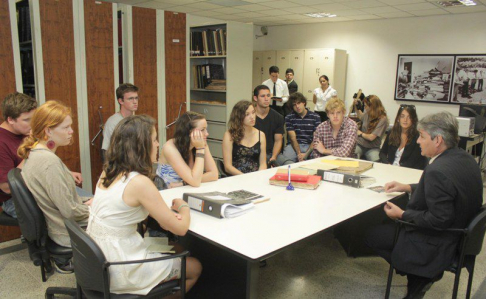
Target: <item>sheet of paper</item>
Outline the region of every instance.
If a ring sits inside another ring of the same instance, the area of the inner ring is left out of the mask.
[[[338,166],[339,167],[353,167],[358,168],[359,166],[359,161],[346,160],[342,160],[338,159],[334,160],[322,159],[321,161],[322,163],[326,163]]]
[[[374,187],[370,187],[366,188],[369,189],[378,193],[382,193],[386,191],[385,190],[383,186],[372,186]]]
[[[291,169],[291,175],[307,175],[310,173],[306,170],[300,169]],[[277,171],[277,173],[288,174],[288,168],[279,168]]]
[[[315,162],[313,163],[312,163],[300,166],[300,168],[304,168],[314,170],[320,170],[318,169],[325,170],[330,170],[338,168],[338,166],[336,165],[325,163],[319,162]],[[328,160],[322,160],[325,161],[330,161]]]
[[[205,197],[211,200],[231,200],[231,198],[225,196],[219,195],[216,195],[212,196],[207,196]]]

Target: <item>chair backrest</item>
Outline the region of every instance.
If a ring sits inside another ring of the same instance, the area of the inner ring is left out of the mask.
[[[486,230],[486,204],[481,207],[480,211],[473,219],[468,226],[468,238],[465,247],[465,255],[478,255],[481,251]]]
[[[216,165],[219,172],[220,173],[220,177],[223,178],[232,176],[225,171],[224,163],[223,161],[219,159],[215,159]]]
[[[21,169],[15,168],[8,172],[8,182],[15,207],[21,232],[25,239],[29,242],[35,242],[39,246],[45,246],[48,237],[47,228],[44,215],[37,204],[32,194],[26,185],[21,174]]]
[[[82,289],[96,291],[109,294],[109,280],[108,269],[104,267],[106,259],[101,249],[87,233],[72,219],[65,219],[65,225],[70,236],[73,255],[74,271],[77,283]]]

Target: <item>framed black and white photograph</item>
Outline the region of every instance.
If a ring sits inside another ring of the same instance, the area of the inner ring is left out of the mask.
[[[449,103],[450,101],[451,90],[452,72],[454,64],[454,55],[398,55],[398,61],[395,94],[395,100],[400,100],[426,102]]]
[[[457,55],[454,68],[454,79],[452,97],[451,102],[459,104],[462,103],[469,103],[486,105],[486,92],[483,86],[486,75],[486,55]]]

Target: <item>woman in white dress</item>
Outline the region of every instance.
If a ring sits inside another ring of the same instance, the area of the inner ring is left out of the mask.
[[[321,86],[315,89],[313,93],[313,102],[315,105],[314,111],[320,116],[322,122],[326,121],[328,118],[326,113],[325,108],[327,101],[333,97],[337,97],[337,91],[330,86],[329,78],[325,75],[319,76],[319,79]]]
[[[145,115],[134,115],[123,119],[117,126],[112,136],[112,141],[106,155],[106,159],[100,179],[97,184],[95,195],[91,209],[87,232],[101,248],[108,261],[113,262],[119,261],[148,259],[161,256],[161,254],[148,252],[147,246],[137,231],[137,225],[150,214],[161,226],[177,235],[185,235],[189,227],[190,221],[189,206],[181,199],[173,199],[171,209],[165,203],[152,181],[152,163],[156,161],[158,147],[157,134],[155,128],[155,120]],[[160,283],[179,278],[181,273],[181,263],[180,259],[148,263],[110,267],[110,284],[111,292],[120,294],[125,293],[145,295]],[[186,285],[187,291],[195,284],[202,270],[201,265],[197,259],[188,256],[186,266]]]

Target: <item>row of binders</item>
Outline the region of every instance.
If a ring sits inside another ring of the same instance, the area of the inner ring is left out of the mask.
[[[226,90],[226,82],[225,78],[224,69],[222,65],[214,64],[205,64],[203,65],[193,65],[192,73],[193,77],[193,88],[196,89],[219,90]]]
[[[208,29],[203,31],[191,31],[190,36],[190,56],[219,56],[226,55],[226,29],[218,29],[214,30]]]

